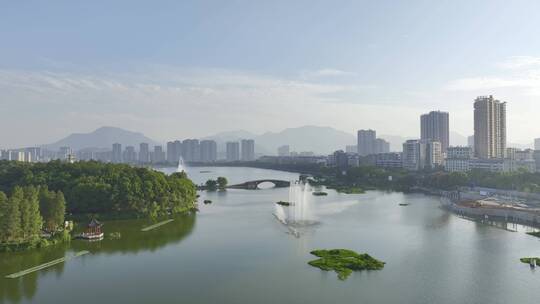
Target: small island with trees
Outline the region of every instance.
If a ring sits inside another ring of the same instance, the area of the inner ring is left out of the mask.
[[[345,280],[353,271],[372,270],[380,270],[384,268],[385,263],[376,259],[365,253],[363,254],[359,254],[351,250],[343,249],[333,249],[329,250],[314,250],[309,253],[320,258],[307,263],[314,267],[316,267],[324,271],[334,271],[337,273],[340,280]]]
[[[218,177],[216,180],[212,179],[207,180],[203,188],[203,190],[211,191],[215,191],[219,190],[222,191],[226,190],[228,184],[228,180],[224,177]]]

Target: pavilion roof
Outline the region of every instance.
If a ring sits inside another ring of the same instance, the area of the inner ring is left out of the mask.
[[[92,219],[90,223],[88,225],[89,228],[100,227],[104,225],[97,220],[96,219]]]

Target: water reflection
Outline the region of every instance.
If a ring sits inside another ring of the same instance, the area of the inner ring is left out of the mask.
[[[152,223],[147,220],[130,220],[105,222],[104,230],[106,234],[113,232],[121,232],[121,238],[117,240],[107,238],[98,242],[89,242],[81,240],[75,240],[68,244],[63,244],[42,249],[23,252],[9,253],[0,253],[0,303],[18,303],[24,301],[31,302],[38,289],[38,281],[39,277],[55,274],[57,278],[61,277],[67,264],[63,263],[14,279],[6,279],[6,275],[46,263],[70,253],[72,251],[89,250],[92,255],[101,254],[118,254],[137,253],[143,251],[149,251],[153,252],[165,246],[178,243],[190,235],[196,224],[196,214],[187,214],[176,217],[174,221],[157,229],[142,233],[140,229]]]
[[[106,235],[113,232],[120,232],[121,238],[117,240],[111,239],[106,237],[104,240],[97,242],[90,242],[79,240],[72,242],[72,249],[76,251],[89,250],[92,254],[101,253],[113,254],[120,253],[137,253],[140,251],[155,251],[167,245],[178,243],[186,237],[193,231],[196,221],[196,214],[187,214],[176,217],[174,221],[168,224],[161,226],[157,229],[152,230],[145,232],[141,232],[141,228],[145,227],[153,223],[147,220],[119,221],[105,223],[104,230]]]
[[[62,263],[38,272],[32,273],[17,279],[6,279],[5,276],[12,273],[51,261],[59,257],[68,249],[66,245],[60,245],[55,248],[49,248],[18,253],[4,253],[0,254],[0,283],[0,303],[10,302],[17,303],[24,299],[28,300],[33,298],[37,291],[37,283],[38,277],[51,273],[56,274],[58,278],[62,273],[64,269],[64,264]]]

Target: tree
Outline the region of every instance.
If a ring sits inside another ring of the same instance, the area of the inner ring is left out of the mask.
[[[206,184],[206,186],[207,190],[211,191],[215,191],[217,188],[217,184],[218,184],[216,180],[208,179],[210,180],[207,180],[205,184]]]
[[[60,190],[54,194],[54,198],[52,202],[51,209],[52,222],[53,222],[56,229],[58,229],[58,227],[62,227],[64,223],[65,210],[65,199],[63,194]]]
[[[30,226],[30,217],[31,219],[30,210],[30,204],[22,188],[17,186],[13,191],[12,196],[16,196],[19,201],[20,224],[21,230],[21,236],[24,241],[32,235],[31,231],[27,228]]]
[[[61,191],[55,192],[50,191],[44,187],[40,191],[39,198],[40,204],[39,202],[41,212],[45,226],[49,231],[55,231],[62,225],[64,221],[65,209],[65,200],[63,195]]]
[[[5,242],[7,239],[7,216],[6,211],[8,208],[8,199],[4,192],[0,191],[0,242]]]
[[[228,181],[225,177],[218,177],[217,180],[217,182],[219,189],[223,190],[227,187]]]
[[[68,212],[81,214],[88,213],[131,212],[145,215],[152,202],[157,202],[162,212],[181,212],[194,207],[196,192],[196,187],[187,177],[185,173],[174,173],[169,176],[161,172],[144,168],[137,168],[123,164],[107,164],[93,161],[70,164],[57,161],[45,163],[24,163],[0,161],[0,191],[12,192],[15,186],[25,187],[32,186],[40,188],[39,194],[40,208],[47,230],[58,223],[51,212],[50,207],[54,198],[54,192],[61,191],[65,197],[65,207]]]
[[[10,242],[15,242],[20,240],[22,235],[21,226],[20,204],[23,198],[22,191],[14,191],[7,201],[6,209],[4,209],[5,233],[5,241]]]
[[[39,206],[40,212],[43,218],[43,222],[46,229],[50,231],[51,230],[52,230],[54,225],[52,220],[52,216],[50,210],[51,210],[50,206],[52,205],[52,200],[54,199],[53,194],[46,188],[48,187],[41,187],[39,193]]]
[[[26,227],[23,226],[23,229],[26,229],[26,233],[31,237],[36,237],[40,235],[41,229],[43,224],[43,220],[39,208],[39,196],[38,189],[34,187],[27,187],[25,193],[25,201],[28,205],[28,226]]]

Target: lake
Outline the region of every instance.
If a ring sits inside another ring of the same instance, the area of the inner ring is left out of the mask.
[[[319,223],[306,229],[300,238],[294,238],[273,216],[276,201],[288,199],[288,188],[257,190],[229,190],[225,192],[201,193],[200,202],[209,198],[213,204],[200,204],[200,212],[195,215],[177,216],[173,222],[147,232],[139,230],[153,223],[147,220],[114,221],[105,223],[104,232],[121,232],[122,239],[97,242],[74,241],[69,244],[21,253],[0,253],[0,303],[245,303],[538,303],[540,296],[540,271],[519,262],[519,257],[540,256],[540,239],[525,234],[530,228],[514,225],[489,225],[463,219],[440,208],[439,198],[425,195],[374,191],[356,195],[340,194],[328,189],[328,196],[311,197],[312,213]],[[315,258],[309,254],[312,249],[345,248],[367,253],[387,263],[382,271],[353,273],[346,281],[340,281],[334,272],[324,272],[306,263]],[[298,178],[298,174],[261,169],[224,167],[195,167],[187,169],[189,177],[198,183],[220,176],[228,177],[230,185],[260,178],[290,180]],[[17,279],[5,279],[6,275],[50,261],[81,250],[90,250],[88,254]],[[398,206],[400,202],[411,203],[405,207]],[[174,168],[164,168],[164,172],[173,172]]]

